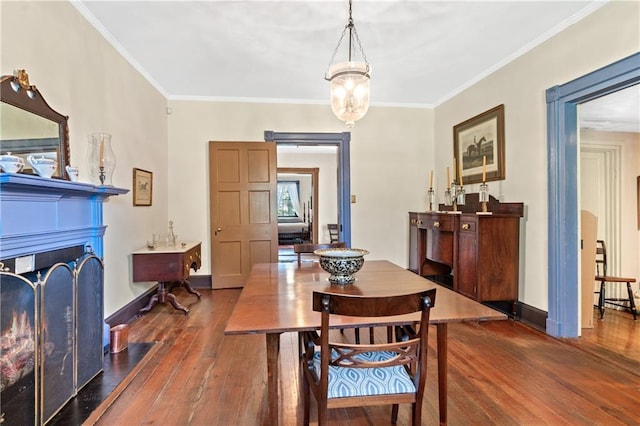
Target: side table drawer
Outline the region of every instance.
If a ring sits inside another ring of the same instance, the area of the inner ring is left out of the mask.
[[[190,269],[197,271],[201,266],[201,245],[199,244],[187,252],[184,256],[184,262],[185,274],[187,278],[190,273]]]

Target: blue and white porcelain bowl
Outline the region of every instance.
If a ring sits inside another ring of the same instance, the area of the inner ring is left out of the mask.
[[[319,256],[320,264],[323,270],[330,273],[329,282],[333,284],[337,284],[341,285],[350,284],[356,280],[353,274],[360,270],[364,262],[364,255],[369,254],[368,250],[349,248],[332,248],[330,249],[323,249],[315,250],[314,254]]]

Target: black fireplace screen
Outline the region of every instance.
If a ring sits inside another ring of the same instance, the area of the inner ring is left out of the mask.
[[[0,321],[1,337],[0,366],[1,370],[0,423],[12,425],[36,425],[46,423],[85,385],[103,369],[103,263],[94,255],[88,252],[75,262],[75,270],[71,268],[72,262],[55,264],[38,272],[17,275],[0,269]]]
[[[36,307],[36,288],[34,284],[22,276],[0,271],[0,368],[1,372],[0,395],[2,419],[8,424],[15,424],[26,425],[35,423],[35,410],[38,391],[35,371],[38,349]]]

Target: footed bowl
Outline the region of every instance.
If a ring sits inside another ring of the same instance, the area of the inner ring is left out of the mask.
[[[321,268],[330,274],[329,279],[330,283],[339,285],[352,284],[355,280],[354,274],[360,270],[364,262],[364,255],[369,254],[368,250],[349,248],[334,248],[330,249],[321,249],[314,251],[315,255],[319,256],[319,261]]]

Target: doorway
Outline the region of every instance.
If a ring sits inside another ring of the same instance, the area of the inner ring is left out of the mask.
[[[319,190],[318,186],[319,174],[319,168],[291,167],[277,167],[277,174],[278,182],[284,181],[297,183],[299,190],[299,203],[301,203],[301,214],[298,215],[303,223],[308,226],[308,237],[301,242],[314,243],[318,243],[318,232]]]
[[[548,219],[548,314],[546,326],[547,333],[556,337],[578,337],[580,333],[579,308],[579,246],[578,159],[578,105],[600,97],[640,83],[640,52],[570,82],[550,88],[546,91],[547,101]]]
[[[284,146],[335,146],[337,150],[337,201],[339,232],[339,240],[345,242],[349,248],[351,245],[351,220],[350,197],[350,132],[332,133],[299,133],[277,132],[268,130],[264,132],[265,141],[271,141],[276,142],[277,147]]]

